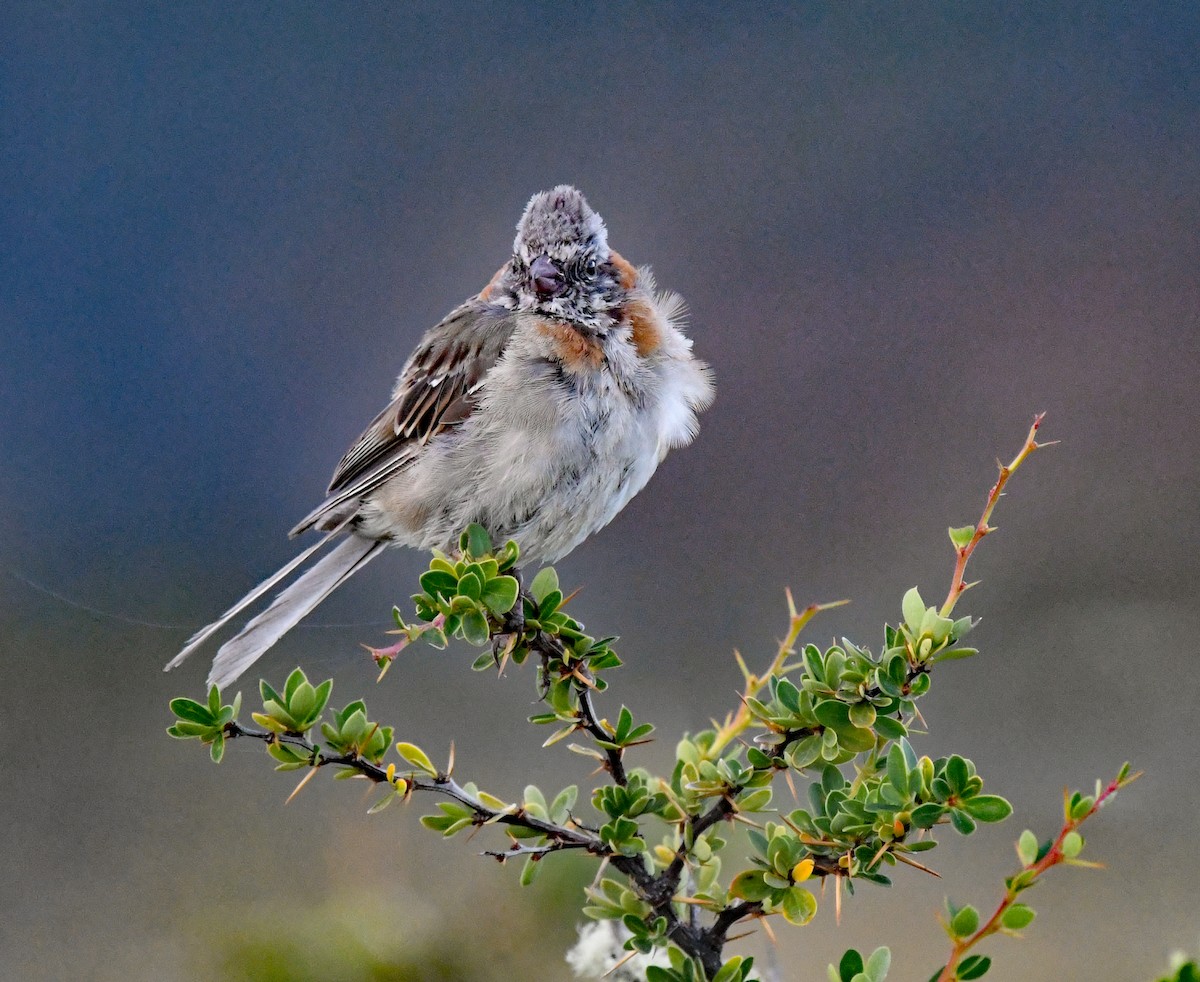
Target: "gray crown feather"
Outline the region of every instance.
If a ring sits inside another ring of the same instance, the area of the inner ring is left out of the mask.
[[[607,249],[607,231],[602,218],[591,209],[582,193],[572,186],[563,184],[547,191],[537,193],[530,200],[517,226],[517,235],[514,241],[514,253],[523,253],[527,259],[542,253],[558,258],[564,250],[573,251],[582,247],[605,253]]]

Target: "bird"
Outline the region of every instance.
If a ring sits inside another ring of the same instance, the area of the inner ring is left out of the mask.
[[[388,403],[346,452],[334,471],[325,499],[289,533],[322,532],[323,536],[189,639],[164,670],[175,668],[236,616],[298,572],[293,581],[216,652],[207,683],[222,688],[233,682],[332,592],[391,545],[454,553],[462,530],[476,522],[496,541],[516,540],[523,565],[556,562],[605,525],[645,486],[668,450],[690,444],[698,430],[697,416],[715,395],[711,368],[694,356],[683,329],[687,308],[678,293],[659,290],[649,266],[636,267],[609,246],[606,224],[576,187],[565,184],[533,195],[520,216],[511,257],[484,286],[425,334],[402,369]]]

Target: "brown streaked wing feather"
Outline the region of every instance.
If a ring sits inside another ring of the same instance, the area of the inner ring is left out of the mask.
[[[477,405],[478,388],[503,351],[514,329],[514,318],[509,310],[472,300],[456,309],[422,339],[400,376],[391,402],[371,423],[342,459],[331,478],[327,499],[292,530],[294,535],[315,525],[352,499],[361,498],[413,459],[431,438],[466,419]]]

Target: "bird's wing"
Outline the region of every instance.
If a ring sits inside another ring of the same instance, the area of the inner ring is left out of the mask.
[[[423,338],[399,377],[391,402],[370,424],[342,458],[331,479],[326,500],[291,531],[293,536],[331,517],[340,518],[347,502],[356,502],[410,462],[431,439],[448,428],[462,423],[474,410],[487,375],[501,355],[515,328],[513,312],[474,298],[452,312]]]

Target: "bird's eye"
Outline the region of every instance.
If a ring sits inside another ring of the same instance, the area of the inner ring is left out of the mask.
[[[584,266],[584,274],[589,279],[594,278],[598,270],[598,264],[596,259],[593,256],[592,258],[588,258]]]

